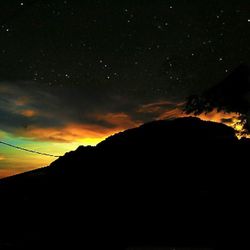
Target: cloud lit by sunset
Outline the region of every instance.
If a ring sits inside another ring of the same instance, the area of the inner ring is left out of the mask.
[[[20,111],[20,114],[26,117],[32,117],[36,115],[37,114],[36,111],[27,109],[25,110]]]
[[[81,145],[95,145],[111,135],[129,128],[136,127],[145,122],[153,120],[170,119],[188,116],[182,111],[186,102],[169,101],[161,99],[154,102],[146,102],[143,104],[136,103],[125,110],[123,106],[110,106],[108,102],[103,106],[103,110],[96,111],[91,102],[87,104],[88,108],[86,110],[84,105],[78,105],[71,96],[77,96],[78,94],[75,90],[70,88],[62,92],[51,92],[46,86],[41,90],[41,86],[29,93],[29,84],[25,82],[26,90],[25,92],[21,86],[15,84],[6,86],[3,83],[0,92],[8,97],[7,99],[1,99],[2,104],[0,108],[1,118],[2,116],[0,135],[1,140],[5,142],[37,151],[50,153],[56,155],[62,155],[67,152],[75,149]],[[36,155],[11,148],[1,145],[1,152],[0,159],[1,163],[0,177],[33,169],[49,165],[54,159],[48,156]],[[210,121],[221,122],[233,127],[237,130],[241,130],[238,113],[226,113],[215,110],[209,113],[202,113],[199,118]],[[61,110],[62,103],[67,101],[69,97],[71,101]]]
[[[92,103],[90,103],[87,110],[82,106],[77,106],[74,100],[68,92],[75,96],[79,94],[71,89],[62,93],[58,92],[53,93],[46,87],[41,86],[36,90],[32,89],[29,93],[29,88],[33,83],[24,83],[26,90],[21,86],[14,83],[8,85],[1,83],[0,93],[4,98],[0,98],[0,113],[1,117],[0,140],[10,144],[36,151],[48,153],[55,155],[63,155],[67,152],[75,149],[81,145],[96,145],[107,137],[111,135],[129,128],[137,126],[142,123],[139,116],[136,118],[129,114],[123,111],[107,112],[111,109],[108,107],[106,112],[97,112],[90,111]],[[0,177],[6,176],[49,165],[54,159],[48,156],[36,155],[28,152],[24,152],[1,144],[0,164],[1,166],[0,173]],[[61,109],[62,104],[68,98],[72,98],[68,106]]]
[[[80,145],[95,145],[110,135],[154,120],[169,119],[188,116],[182,111],[189,96],[196,95],[206,97],[214,104],[209,113],[201,111],[199,117],[204,120],[221,122],[234,128],[240,133],[244,130],[240,121],[240,114],[249,116],[250,101],[249,70],[247,66],[249,59],[249,40],[247,34],[250,28],[246,11],[245,1],[239,0],[234,3],[218,5],[215,0],[205,8],[203,1],[146,1],[152,3],[142,4],[136,1],[108,1],[92,0],[90,1],[57,1],[51,5],[44,1],[0,1],[0,10],[3,16],[0,27],[1,39],[0,96],[0,140],[13,145],[57,155],[61,155],[70,150],[74,150]],[[0,177],[10,174],[46,165],[55,159],[43,156],[38,156],[0,145]],[[225,79],[237,68],[236,77]],[[223,79],[227,80],[218,88],[216,87]]]

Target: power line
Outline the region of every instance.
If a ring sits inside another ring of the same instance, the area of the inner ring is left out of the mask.
[[[29,8],[20,9],[21,8],[17,8],[12,15],[7,16],[1,20],[0,19],[0,23],[2,26],[5,25],[10,22],[22,15],[24,14],[24,9],[29,10],[27,9]],[[58,158],[61,156],[58,156],[50,154],[44,153],[37,151],[28,149],[14,145],[1,141],[0,140],[0,144],[14,148],[20,150],[25,151],[31,153],[47,156],[52,157]],[[30,0],[25,3],[25,7],[31,7],[36,4],[41,2],[41,0]]]
[[[2,144],[16,149],[32,153],[57,158],[61,156],[58,156],[54,155],[40,152],[38,151],[28,149],[14,145],[1,141],[0,140],[0,144]],[[10,15],[5,18],[1,20],[0,19],[0,24],[4,25],[9,22],[13,21],[13,19],[15,19],[19,16],[23,15],[23,11],[24,9],[28,10],[28,8],[25,8],[21,10],[20,8],[17,8],[12,15]],[[30,0],[25,3],[25,7],[29,7],[29,8],[38,3],[42,1],[40,0]]]
[[[14,145],[1,141],[0,140],[0,144],[2,144],[16,149],[24,151],[31,153],[42,155],[52,157],[58,158],[62,156],[58,156],[50,154],[44,153],[37,151],[28,149]]]

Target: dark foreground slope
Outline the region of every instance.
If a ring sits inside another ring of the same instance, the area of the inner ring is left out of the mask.
[[[96,147],[79,147],[76,151],[68,153],[46,168],[3,180],[0,184],[1,214],[1,222],[0,249],[46,249],[50,247],[59,247],[95,249],[107,247],[111,249],[123,249],[129,246],[202,246],[224,248],[239,246],[244,237],[241,223],[245,221],[248,191],[247,177],[248,153],[250,146],[249,140],[237,140],[232,129],[221,124],[205,122],[195,118],[183,118],[170,121],[159,121],[146,124],[138,128],[129,130],[111,137],[102,142]]]

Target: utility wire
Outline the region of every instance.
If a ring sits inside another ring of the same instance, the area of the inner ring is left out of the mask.
[[[44,153],[37,151],[28,149],[14,145],[1,141],[0,140],[0,144],[2,144],[16,149],[32,153],[51,157],[59,158],[61,156],[58,156],[50,154]]]
[[[8,24],[14,20],[12,19],[16,19],[20,16],[24,14],[23,10],[28,10],[28,8],[30,8],[34,5],[41,2],[41,0],[30,0],[25,3],[25,8],[23,9],[19,8],[11,14],[13,15],[6,16],[6,17],[2,19],[1,17],[0,22],[0,24],[3,26],[7,24]],[[51,154],[44,153],[37,151],[28,149],[14,145],[1,141],[0,140],[0,144],[14,148],[20,150],[36,154],[52,157],[59,158],[60,156],[53,155]]]
[[[26,11],[30,8],[36,4],[41,2],[41,0],[29,0],[31,1],[26,1],[24,8],[17,8],[15,12],[10,15],[0,19],[0,24],[3,26],[10,23],[11,22],[15,19],[16,19],[20,16],[24,14],[24,10],[26,10]],[[14,145],[1,141],[0,140],[0,144],[14,148],[20,150],[36,154],[52,157],[53,157],[57,158],[61,156],[58,156],[54,155],[40,152],[38,151],[28,149]]]

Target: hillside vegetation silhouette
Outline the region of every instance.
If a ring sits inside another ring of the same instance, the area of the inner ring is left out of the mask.
[[[220,111],[229,112],[233,112],[237,113],[241,115],[241,120],[247,133],[250,133],[250,67],[246,64],[242,64],[235,69],[222,81],[208,89],[199,95],[191,95],[188,99],[185,108],[186,114],[193,114],[198,115],[205,112],[210,112],[217,108]]]
[[[155,121],[120,133],[108,138],[94,147],[80,147],[75,151],[67,153],[47,167],[1,180],[0,185],[2,232],[0,236],[0,247],[8,245],[10,249],[36,249],[50,247],[79,247],[90,249],[105,247],[112,249],[124,249],[129,246],[163,246],[193,246],[230,247],[240,243],[235,238],[239,230],[239,226],[244,219],[247,200],[247,170],[250,141],[246,139],[238,140],[233,129],[222,124],[202,121],[197,118],[190,117],[171,120]]]

